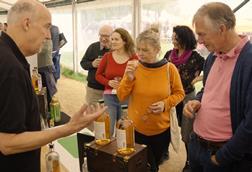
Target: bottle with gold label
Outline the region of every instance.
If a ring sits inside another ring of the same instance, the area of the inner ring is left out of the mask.
[[[134,152],[135,150],[135,143],[134,130],[133,121],[129,119],[128,120],[127,110],[127,106],[123,105],[122,107],[122,111],[123,113],[122,118],[118,120],[116,127],[116,132],[117,146],[117,150],[119,154],[124,155],[128,155]]]
[[[94,126],[95,140],[96,144],[101,145],[105,145],[109,143],[110,141],[110,118],[108,113],[106,112],[104,112],[101,116],[94,121]],[[103,100],[99,100],[99,103],[102,104],[105,102]]]
[[[49,151],[46,155],[46,166],[47,172],[60,172],[60,168],[59,155],[54,149],[54,146],[51,142],[49,145]]]
[[[52,118],[54,122],[58,122],[61,121],[60,105],[59,101],[58,100],[55,96],[53,96],[51,101],[50,104],[50,108],[51,118]]]

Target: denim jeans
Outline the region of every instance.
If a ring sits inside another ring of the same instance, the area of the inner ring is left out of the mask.
[[[108,110],[110,118],[110,136],[113,136],[114,132],[114,128],[117,120],[118,121],[121,117],[122,113],[121,109],[121,105],[126,104],[128,103],[126,102],[122,102],[121,104],[117,96],[118,95],[110,94],[105,94],[103,95],[104,101],[104,103],[107,107],[108,105]]]
[[[192,133],[190,142],[189,143],[189,158],[191,169],[192,172],[236,172],[240,171],[245,172],[252,172],[252,160],[248,158],[245,156],[242,160],[238,161],[235,161],[232,163],[224,165],[220,165],[218,166],[212,163],[211,158],[211,156],[216,150],[209,148],[204,147],[199,141],[195,133]]]
[[[59,54],[59,50],[57,51],[52,53],[52,60],[54,65],[53,72],[54,77],[56,82],[57,82],[57,81],[60,77],[60,60],[61,54]]]

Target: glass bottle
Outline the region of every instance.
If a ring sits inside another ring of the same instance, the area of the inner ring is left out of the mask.
[[[60,172],[59,154],[55,151],[54,150],[54,146],[51,142],[49,145],[49,151],[46,155],[46,166],[47,172]]]
[[[39,82],[38,79],[39,79],[35,68],[32,70],[32,85],[36,93],[40,92],[39,91],[39,89],[38,82]]]
[[[38,91],[41,91],[42,89],[42,78],[40,73],[38,72],[38,68],[37,67],[33,67],[35,68],[38,79]]]
[[[94,126],[95,140],[96,144],[101,145],[105,145],[109,143],[110,141],[110,118],[108,112],[104,112],[101,116],[94,121]],[[99,104],[103,104],[104,102],[104,100],[99,100]]]
[[[58,100],[55,96],[53,96],[51,101],[50,104],[50,108],[51,118],[52,118],[54,122],[58,122],[61,121],[60,105],[59,101]]]
[[[122,105],[122,118],[118,120],[116,127],[117,146],[117,150],[119,154],[124,155],[128,155],[134,152],[135,150],[135,141],[134,130],[133,121],[128,118],[127,107],[128,106]]]
[[[118,76],[113,78],[115,79],[113,80],[116,80],[119,84],[122,78]],[[113,88],[111,92],[113,94],[117,94],[117,89]]]
[[[88,172],[87,159],[87,158],[88,157],[84,156],[82,167],[82,172]]]
[[[40,74],[38,73],[38,69],[39,68],[35,67],[34,68],[32,71],[32,84],[34,89],[37,94],[39,93],[40,90],[41,92],[42,86],[42,78]]]
[[[54,118],[51,114],[50,112],[49,115],[49,126],[50,128],[55,126]]]

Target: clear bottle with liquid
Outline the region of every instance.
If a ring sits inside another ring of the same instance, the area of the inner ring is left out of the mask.
[[[59,155],[54,149],[54,146],[51,142],[49,145],[49,151],[46,155],[46,166],[47,172],[60,172],[60,168]]]
[[[82,172],[88,172],[87,159],[86,155],[85,157],[84,155],[82,167]]]
[[[128,118],[127,110],[127,106],[126,105],[122,105],[122,110],[123,114],[121,119],[119,119],[116,125],[116,129],[117,147],[117,152],[122,155],[128,155],[134,152],[135,150],[135,141],[134,130],[133,121]]]
[[[108,112],[105,111],[101,116],[94,121],[94,127],[95,139],[95,143],[99,145],[105,145],[109,143],[110,143],[110,118]],[[99,104],[103,104],[104,102],[104,100],[99,100]]]

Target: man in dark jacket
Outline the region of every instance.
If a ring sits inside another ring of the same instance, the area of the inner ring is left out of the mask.
[[[80,63],[83,69],[88,71],[87,81],[88,81],[86,89],[86,103],[90,104],[95,103],[100,99],[102,98],[103,90],[104,90],[104,86],[97,82],[95,78],[96,71],[99,64],[104,53],[108,52],[110,48],[110,36],[113,30],[111,26],[107,25],[104,25],[100,28],[99,33],[99,41],[91,44],[86,51]]]
[[[238,171],[247,172],[252,172],[252,79],[252,46],[247,37],[238,35],[235,30],[236,19],[230,7],[222,3],[214,2],[202,6],[194,15],[193,22],[198,38],[198,42],[205,45],[208,50],[213,53],[209,55],[205,64],[204,71],[204,77],[203,81],[204,87],[198,95],[196,100],[189,101],[184,108],[184,114],[188,117],[195,118],[194,124],[189,147],[189,154],[191,170],[194,172],[234,172]]]
[[[96,112],[89,113],[85,104],[79,111],[75,113],[67,124],[46,130],[41,131],[40,117],[36,95],[31,83],[30,70],[30,66],[25,57],[38,53],[45,39],[50,39],[51,15],[47,8],[36,0],[18,0],[8,12],[7,20],[8,24],[7,32],[3,32],[0,38],[0,71],[1,75],[0,80],[0,162],[0,172],[14,172],[18,171],[27,172],[40,172],[40,147],[54,140],[74,133],[86,127],[92,121],[104,112],[104,108]]]
[[[57,82],[57,81],[60,77],[60,59],[61,55],[59,51],[60,49],[60,45],[59,30],[58,26],[52,25],[50,29],[51,34],[52,46],[52,59],[54,66],[53,74],[56,82]]]

